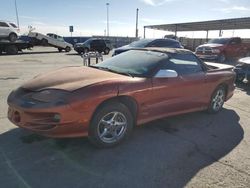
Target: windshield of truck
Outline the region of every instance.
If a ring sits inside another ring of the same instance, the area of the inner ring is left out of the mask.
[[[208,41],[208,44],[226,44],[231,40],[228,38],[218,38],[216,39],[212,39]]]

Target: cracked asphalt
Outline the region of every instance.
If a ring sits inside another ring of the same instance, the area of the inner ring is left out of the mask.
[[[211,115],[204,112],[197,112],[155,121],[136,128],[130,138],[117,147],[110,149],[97,149],[90,145],[86,138],[66,139],[51,139],[42,137],[16,127],[6,119],[7,109],[6,99],[9,93],[25,81],[40,73],[66,66],[82,66],[82,59],[73,52],[69,53],[57,53],[56,49],[50,48],[36,48],[32,51],[26,51],[22,54],[17,56],[10,56],[4,55],[0,56],[0,163],[0,187],[7,188],[51,188],[114,187],[152,188],[163,187],[175,188],[188,187],[250,187],[250,85],[245,83],[238,85],[233,98],[224,104],[224,108],[219,114]]]

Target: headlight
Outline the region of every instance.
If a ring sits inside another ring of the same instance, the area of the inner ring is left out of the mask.
[[[220,53],[220,50],[218,49],[212,49],[212,53]]]
[[[48,102],[53,103],[51,102],[58,104],[66,104],[67,102],[67,95],[68,97],[70,93],[66,91],[53,89],[47,89],[49,90],[45,90],[38,92],[34,92],[31,96],[32,99],[43,102],[50,103]]]

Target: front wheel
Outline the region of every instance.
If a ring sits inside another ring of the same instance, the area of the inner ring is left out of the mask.
[[[9,41],[11,42],[15,42],[17,39],[17,35],[15,33],[11,33],[9,36]]]
[[[210,104],[208,110],[209,113],[215,113],[219,112],[222,108],[226,97],[226,92],[225,87],[221,86],[219,86],[215,91],[212,96],[211,99]]]
[[[110,49],[109,48],[105,48],[104,53],[106,55],[108,55],[110,51]]]
[[[92,120],[89,130],[89,139],[95,146],[104,148],[111,147],[116,145],[126,138],[132,130],[133,126],[133,117],[131,113],[128,108],[124,105],[120,103],[116,102],[112,102],[105,105],[98,110],[95,114]]]

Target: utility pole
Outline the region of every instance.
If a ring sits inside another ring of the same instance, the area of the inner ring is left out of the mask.
[[[138,15],[139,9],[137,7],[136,12],[136,32],[135,37],[138,38]]]
[[[109,37],[109,3],[106,3],[107,9],[107,37]]]
[[[15,0],[15,4],[16,16],[18,28],[20,29],[19,21],[18,12],[16,0]]]

